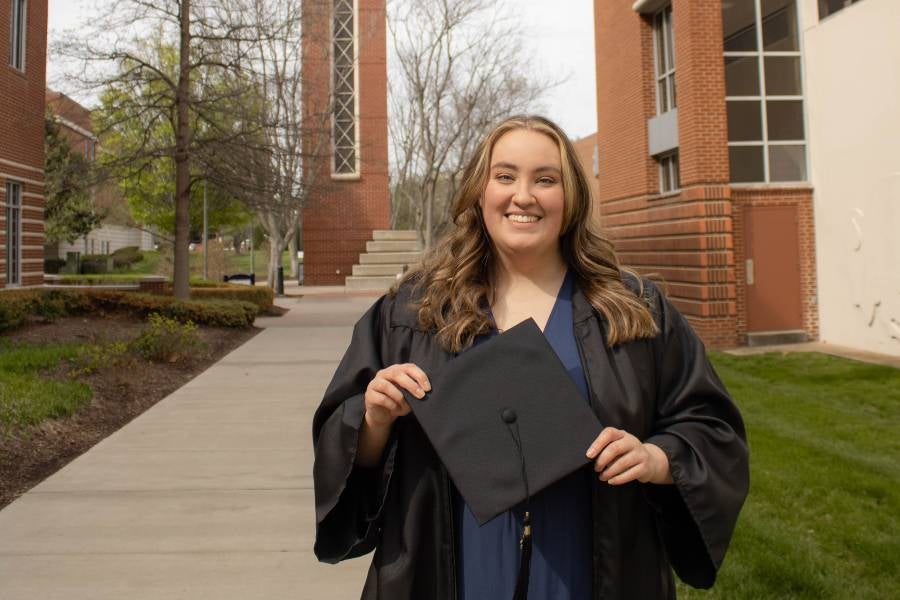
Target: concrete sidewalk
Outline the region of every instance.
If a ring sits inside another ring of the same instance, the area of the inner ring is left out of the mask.
[[[311,417],[349,341],[352,325],[376,297],[321,292],[277,300],[291,311],[282,317],[256,320],[265,330],[0,512],[0,600],[287,599],[344,600],[359,597],[370,556],[334,566],[318,564],[312,553],[314,521],[312,481]]]

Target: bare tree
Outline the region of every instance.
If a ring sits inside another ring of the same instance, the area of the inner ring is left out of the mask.
[[[303,209],[312,192],[324,186],[324,182],[317,186],[323,164],[330,155],[329,130],[331,112],[328,103],[317,111],[304,105],[305,86],[318,84],[304,71],[302,51],[306,43],[321,48],[327,39],[320,22],[328,16],[327,3],[317,0],[232,0],[217,7],[223,21],[243,24],[248,35],[233,40],[234,54],[245,57],[244,75],[253,91],[253,97],[233,109],[254,133],[254,142],[224,151],[220,148],[209,162],[210,170],[233,183],[231,187],[255,213],[268,236],[270,257],[267,281],[273,287],[283,251],[295,239],[301,227]],[[297,271],[296,248],[291,247],[292,273]]]
[[[428,247],[450,218],[450,202],[459,184],[458,176],[475,147],[494,123],[503,117],[534,108],[545,92],[556,83],[535,73],[534,61],[524,49],[519,31],[511,21],[500,16],[504,6],[487,0],[434,0],[427,2],[412,0],[393,0],[389,6],[389,25],[395,66],[391,73],[390,114],[390,139],[392,154],[392,220],[395,224],[400,210],[413,208],[415,225]]]

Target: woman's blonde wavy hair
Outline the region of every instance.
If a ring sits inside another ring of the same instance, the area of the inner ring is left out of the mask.
[[[565,203],[560,242],[563,259],[575,276],[577,285],[590,303],[607,322],[607,344],[611,346],[642,337],[653,337],[658,329],[645,303],[624,285],[620,267],[611,242],[601,235],[598,226],[591,217],[592,194],[572,143],[556,124],[541,116],[521,115],[508,118],[496,126],[480,144],[464,171],[461,184],[453,203],[453,227],[393,289],[392,294],[407,281],[414,286],[412,296],[418,308],[417,316],[419,325],[428,331],[436,331],[437,340],[444,349],[456,353],[470,346],[478,335],[489,332],[491,326],[487,312],[491,290],[490,274],[494,265],[494,248],[484,224],[480,203],[490,175],[490,160],[494,144],[505,134],[516,129],[528,129],[545,134],[555,142],[560,152]]]

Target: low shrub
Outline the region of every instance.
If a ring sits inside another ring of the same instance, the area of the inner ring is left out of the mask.
[[[63,316],[89,313],[126,312],[139,317],[144,317],[154,312],[185,322],[189,320],[201,325],[229,327],[248,327],[252,325],[259,311],[258,304],[242,301],[222,299],[201,299],[181,301],[171,297],[114,290],[31,289],[0,292],[0,331],[17,327],[32,317],[57,318]]]
[[[36,307],[41,301],[41,297],[40,290],[13,290],[0,293],[0,331],[16,327],[23,323],[30,316],[37,312]]]
[[[191,289],[191,299],[209,299],[213,298],[217,299],[238,300],[256,304],[261,312],[266,312],[273,306],[274,300],[274,292],[271,288],[258,286],[250,286],[228,285],[218,284],[218,287],[202,287]]]
[[[138,354],[146,359],[161,362],[169,362],[190,361],[200,353],[205,351],[206,346],[199,336],[196,325],[190,321],[182,323],[175,319],[166,317],[156,313],[151,313],[148,319],[149,324],[142,334],[131,343],[131,348]]]
[[[72,360],[75,366],[68,374],[73,377],[92,374],[102,368],[120,366],[125,362],[129,348],[128,344],[121,342],[102,344],[88,344],[78,347],[76,355]]]
[[[130,246],[117,249],[111,254],[114,268],[118,269],[127,268],[134,264],[142,261],[144,257],[138,246]]]
[[[66,265],[66,260],[57,258],[50,258],[44,260],[44,272],[47,274],[58,274],[62,268]]]
[[[83,255],[81,258],[81,263],[80,272],[83,274],[100,274],[107,273],[112,269],[113,259],[108,255]]]

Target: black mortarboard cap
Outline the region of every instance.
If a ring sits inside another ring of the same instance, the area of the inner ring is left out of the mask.
[[[535,322],[529,319],[503,333],[475,346],[449,361],[437,373],[428,373],[433,389],[421,401],[404,392],[415,415],[465,501],[480,525],[515,506],[537,492],[588,463],[585,452],[603,428],[557,355]]]

